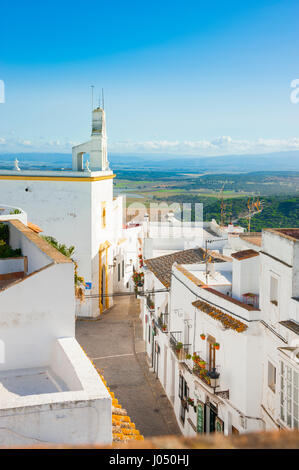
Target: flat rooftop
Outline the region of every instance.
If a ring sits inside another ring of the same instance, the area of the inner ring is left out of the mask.
[[[231,272],[227,272],[223,273],[217,271],[213,273],[209,273],[206,278],[206,274],[205,271],[201,270],[193,270],[193,269],[189,271],[195,276],[204,284],[210,286],[231,286],[232,282],[232,276]]]
[[[69,391],[68,387],[66,385],[61,379],[56,376],[50,368],[33,368],[31,369],[24,369],[12,370],[0,372],[0,398],[1,408],[13,402],[17,403],[20,399],[29,396],[55,393]]]

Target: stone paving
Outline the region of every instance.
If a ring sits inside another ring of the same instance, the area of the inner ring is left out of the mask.
[[[139,317],[140,308],[138,300],[131,296],[116,297],[114,306],[102,315],[99,320],[77,320],[76,327],[76,338],[91,359],[104,376],[110,389],[121,404],[127,411],[135,425],[145,437],[164,435],[181,435],[172,407],[159,381],[153,372],[149,371],[145,353],[144,341],[142,339],[142,326]]]

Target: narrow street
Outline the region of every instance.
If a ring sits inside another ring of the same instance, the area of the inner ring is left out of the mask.
[[[163,435],[180,434],[172,407],[159,381],[153,373],[149,371],[145,356],[141,322],[139,318],[139,301],[133,296],[115,297],[115,304],[109,311],[103,314],[99,320],[78,320],[76,326],[76,338],[97,367],[102,371],[108,385],[139,430],[145,437]]]

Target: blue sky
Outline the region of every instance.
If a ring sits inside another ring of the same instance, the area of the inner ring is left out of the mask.
[[[108,128],[109,150],[118,153],[162,152],[175,154],[214,155],[233,153],[253,153],[280,150],[299,149],[299,104],[290,102],[291,81],[299,77],[299,5],[297,0],[269,1],[162,1],[103,0],[82,2],[53,0],[49,2],[15,0],[1,4],[0,52],[0,78],[5,84],[5,103],[0,104],[0,152],[51,151],[70,152],[72,144],[87,140],[90,133],[90,84],[95,85],[95,97],[104,88]]]

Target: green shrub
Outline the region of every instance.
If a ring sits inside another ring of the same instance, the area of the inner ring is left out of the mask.
[[[21,249],[19,249],[13,250],[4,240],[0,240],[0,258],[4,258],[17,257],[22,256]]]
[[[8,225],[4,224],[5,223],[0,223],[0,240],[2,240],[7,243],[8,243],[9,237],[9,232]]]

